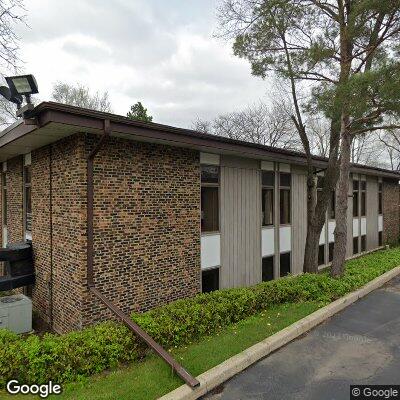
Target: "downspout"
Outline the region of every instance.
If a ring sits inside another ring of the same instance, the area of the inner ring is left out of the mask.
[[[190,374],[162,347],[142,329],[136,324],[114,304],[109,300],[95,287],[94,280],[93,260],[94,260],[93,222],[94,216],[94,188],[93,175],[94,159],[100,149],[105,141],[110,135],[111,131],[109,119],[104,119],[104,125],[103,134],[101,138],[87,157],[87,283],[88,289],[110,309],[116,316],[120,318],[131,331],[138,336],[162,358],[167,362],[178,375],[192,388],[199,386],[199,381]]]

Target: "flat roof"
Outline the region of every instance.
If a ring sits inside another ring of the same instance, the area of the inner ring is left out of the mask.
[[[305,154],[301,152],[257,144],[199,132],[193,130],[174,127],[151,122],[134,121],[122,116],[58,103],[52,102],[42,102],[34,108],[30,115],[31,119],[21,120],[11,125],[0,133],[0,161],[5,161],[20,154],[24,154],[78,132],[102,134],[105,119],[109,119],[111,131],[113,136],[139,141],[163,144],[178,147],[184,147],[211,153],[232,155],[262,160],[282,162],[300,165],[306,165],[306,159]],[[352,172],[400,179],[400,172],[358,164],[351,164]],[[314,156],[315,165],[322,168],[326,166],[328,159],[324,157]]]

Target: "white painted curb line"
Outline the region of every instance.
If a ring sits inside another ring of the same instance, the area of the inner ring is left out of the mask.
[[[171,392],[158,399],[160,400],[193,400],[197,399],[256,362],[276,350],[290,342],[294,339],[303,334],[374,290],[382,286],[395,277],[400,274],[400,266],[399,266],[378,277],[356,291],[348,294],[287,327],[271,336],[198,376],[200,386],[194,390],[190,389],[188,385],[183,385]]]

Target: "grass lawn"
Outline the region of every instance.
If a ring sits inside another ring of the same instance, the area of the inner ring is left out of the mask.
[[[314,302],[276,305],[263,312],[242,321],[198,342],[179,349],[175,349],[172,353],[182,365],[195,376],[219,364],[225,360],[315,311],[326,304]],[[53,396],[48,398],[63,400],[154,400],[181,385],[182,381],[171,373],[171,369],[157,356],[151,355],[142,362],[133,366],[117,370],[108,374],[103,374],[86,379],[82,382],[65,385],[63,394],[59,396]],[[10,399],[26,400],[36,398],[31,396],[8,396],[5,391],[0,391],[0,399]]]

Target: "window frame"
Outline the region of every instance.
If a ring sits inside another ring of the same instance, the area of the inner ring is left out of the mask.
[[[352,208],[353,206],[352,215],[353,213],[353,218],[359,218],[360,216],[360,182],[358,179],[354,179],[353,177],[353,190],[352,194],[353,202]],[[357,212],[355,215],[355,209],[354,205],[356,204],[357,208],[356,207]],[[354,184],[357,183],[357,188],[355,189]],[[356,198],[356,202],[355,199]]]
[[[359,194],[360,200],[360,207],[359,213],[360,211],[360,217],[366,217],[367,211],[366,203],[367,199],[366,200],[367,192],[367,181],[365,180],[361,180],[360,195]],[[363,187],[364,185],[365,183],[365,187]]]
[[[275,255],[273,254],[274,255],[270,255],[262,257],[262,277],[262,282],[264,282],[271,281],[275,279],[274,269],[275,261]],[[267,259],[272,259],[272,279],[268,279],[264,280],[264,266],[263,261]]]
[[[292,201],[291,197],[292,189],[291,191],[292,181],[292,174],[289,172],[279,172],[278,191],[279,189],[279,226],[291,226],[292,222]],[[289,218],[289,222],[282,222],[282,192],[285,192],[283,191],[289,192],[288,201],[289,199],[289,212],[288,214]],[[281,182],[281,176],[284,175],[289,175],[290,177],[290,186],[282,185]]]
[[[262,170],[261,173],[261,195],[262,197],[261,202],[262,224],[262,228],[274,227],[275,225],[275,194],[276,178],[276,174],[274,170]],[[265,220],[265,214],[264,216],[265,211],[264,202],[264,191],[266,191],[267,190],[272,190],[272,223],[268,224],[264,224]],[[269,185],[263,184],[263,175],[264,173],[268,173],[272,174],[273,178],[273,182],[272,185]]]
[[[210,293],[217,290],[220,290],[221,279],[220,266],[215,266],[217,267],[212,267],[201,270],[201,293]],[[208,291],[205,292],[203,289],[203,274],[205,274],[214,272],[217,271],[218,275],[217,286],[219,286],[215,289]]]
[[[201,235],[208,235],[220,233],[221,227],[221,204],[220,187],[221,173],[219,165],[207,164],[200,164],[200,177],[201,187],[200,192],[201,190],[200,197],[200,213],[201,211],[200,220],[200,225]],[[202,223],[202,210],[203,212],[201,197],[202,199],[202,192],[203,188],[217,188],[218,204],[218,217],[217,221],[218,229],[216,230],[203,230]],[[202,179],[202,167],[212,167],[218,169],[218,182],[204,182]]]
[[[292,273],[292,251],[284,251],[286,252],[281,252],[279,255],[279,277],[282,278]],[[289,271],[286,275],[282,275],[282,256],[286,256],[289,255]]]

